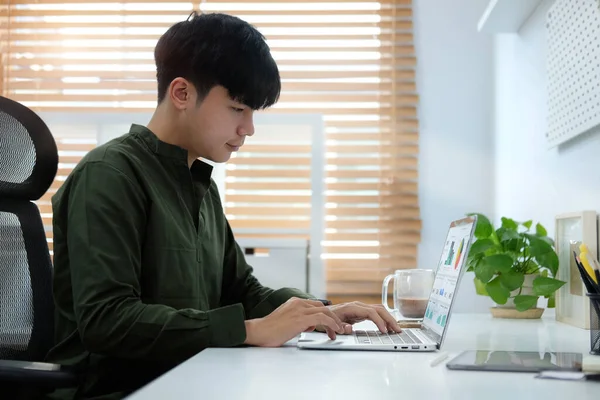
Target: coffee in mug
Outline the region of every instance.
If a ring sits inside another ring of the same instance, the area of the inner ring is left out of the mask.
[[[401,315],[406,318],[415,318],[419,319],[423,317],[425,313],[429,298],[400,297],[398,299],[398,307]]]
[[[406,270],[396,270],[394,274],[389,275],[384,279],[382,287],[382,303],[391,314],[405,318],[416,319],[422,319],[425,313],[430,295],[433,285],[435,274],[433,270],[417,269],[410,269]],[[389,308],[387,300],[389,283],[393,278],[393,298],[394,308]]]

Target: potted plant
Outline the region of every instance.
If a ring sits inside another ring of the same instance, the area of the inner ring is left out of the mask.
[[[488,296],[495,302],[500,309],[513,309],[513,316],[518,316],[517,312],[525,312],[529,310],[540,310],[533,318],[540,317],[544,309],[537,309],[538,300],[542,296],[548,300],[548,309],[555,306],[555,292],[566,283],[556,278],[559,262],[554,246],[554,241],[548,236],[545,228],[538,222],[532,232],[533,221],[519,222],[504,216],[501,220],[501,225],[497,230],[485,215],[477,213],[478,219],[475,231],[475,240],[471,246],[467,262],[467,271],[473,271],[475,275],[474,281],[477,294]]]

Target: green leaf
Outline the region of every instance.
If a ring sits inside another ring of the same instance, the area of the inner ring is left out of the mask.
[[[552,272],[552,276],[556,276],[558,270],[559,264],[559,260],[557,255],[553,250],[552,252],[540,255],[535,257],[535,259],[540,266],[548,268]]]
[[[475,267],[474,271],[476,278],[482,282],[482,283],[486,283],[490,281],[495,274],[495,270],[486,264],[482,262]]]
[[[541,235],[522,234],[530,240],[530,242],[541,241],[547,244],[551,247],[555,246],[554,245],[554,240],[551,238],[545,235],[539,236]]]
[[[542,238],[527,234],[523,235],[529,239],[530,247],[530,255],[534,257],[537,263],[542,267],[548,268],[552,273],[553,276],[555,276],[558,270],[559,262],[558,257],[552,246],[547,241]]]
[[[504,272],[509,271],[513,264],[513,258],[505,254],[496,254],[494,255],[488,256],[483,259],[483,263],[491,268],[497,272]]]
[[[561,281],[553,278],[538,276],[533,282],[533,291],[535,295],[542,296],[549,296],[553,294],[557,290],[567,282]]]
[[[531,259],[526,262],[523,263],[522,266],[519,270],[523,272],[525,275],[534,274],[539,270],[540,270],[540,266],[538,265],[534,259]]]
[[[523,233],[519,233],[515,231],[508,231],[503,238],[502,244],[505,250],[505,251],[513,253],[519,253],[514,255],[518,256],[514,259],[520,258],[519,257],[523,256],[522,251],[523,246],[526,242],[523,236]]]
[[[474,234],[477,239],[487,238],[491,235],[493,231],[493,227],[489,219],[485,215],[478,213],[469,213],[468,216],[477,215],[477,223]]]
[[[523,235],[529,239],[530,247],[530,255],[534,257],[548,253],[555,252],[550,244],[536,236],[528,234]]]
[[[515,239],[521,239],[521,237],[519,233],[515,230],[508,229],[504,228],[500,228],[497,230],[497,234],[500,240],[503,242],[509,241]]]
[[[502,227],[508,230],[512,230],[516,231],[518,227],[518,224],[512,219],[504,217],[501,218],[502,223]]]
[[[475,277],[474,280],[475,287],[476,291],[476,294],[484,296],[488,296],[488,294],[486,290],[485,289],[485,284]]]
[[[537,223],[536,226],[536,235],[539,236],[547,236],[547,230],[539,223]]]
[[[548,297],[547,308],[555,308],[556,306],[555,302],[555,298],[554,293],[552,296]]]
[[[484,255],[483,253],[475,254],[473,254],[469,253],[469,255],[467,259],[467,262],[468,266],[467,271],[474,271],[477,266],[481,261],[483,259]]]
[[[538,296],[524,295],[518,295],[514,297],[515,308],[519,311],[525,311],[529,309],[534,307],[537,304]]]
[[[469,251],[469,255],[475,256],[476,255],[484,252],[489,249],[489,248],[494,247],[494,242],[490,239],[479,239],[472,244],[470,249]]]
[[[528,231],[531,228],[533,220],[532,222],[532,220],[528,220],[528,221],[522,223],[522,224]]]
[[[493,280],[486,284],[485,288],[487,292],[494,302],[498,304],[506,304],[507,300],[510,295],[510,293],[505,287],[501,285],[500,278],[499,276],[493,279]]]
[[[507,272],[500,275],[500,282],[507,290],[511,291],[515,290],[519,288],[523,285],[524,279],[524,274],[516,271],[511,270]]]
[[[551,246],[554,246],[555,243],[553,239],[547,236],[542,236],[544,237],[539,237],[539,239],[547,243]]]
[[[516,253],[520,253],[520,248],[522,244],[522,242],[518,239],[513,239],[506,242],[503,242],[504,247],[506,252]],[[518,254],[519,256],[522,254]]]

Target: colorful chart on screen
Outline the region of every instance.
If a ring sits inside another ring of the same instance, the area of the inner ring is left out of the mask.
[[[458,279],[463,265],[465,261],[466,249],[471,231],[472,224],[450,227],[438,267],[435,280],[433,286],[429,304],[425,314],[424,325],[440,335],[441,335],[446,324],[447,318],[451,303],[454,297]]]

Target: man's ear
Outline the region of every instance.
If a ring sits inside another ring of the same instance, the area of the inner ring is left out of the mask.
[[[184,110],[188,108],[193,102],[194,93],[195,93],[193,86],[190,82],[183,78],[179,77],[174,79],[171,83],[169,87],[169,97],[174,106],[179,110]]]

